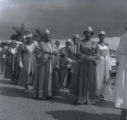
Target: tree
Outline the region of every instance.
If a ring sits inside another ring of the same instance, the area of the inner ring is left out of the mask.
[[[17,40],[20,41],[22,37],[25,33],[25,28],[24,24],[21,24],[21,27],[13,26],[12,29],[17,33],[10,36],[12,37],[9,37],[13,40]]]
[[[18,40],[18,35],[16,34],[12,34],[10,37],[11,40]]]

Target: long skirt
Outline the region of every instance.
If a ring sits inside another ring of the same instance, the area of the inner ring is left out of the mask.
[[[18,80],[18,84],[23,87],[26,87],[27,89],[28,86],[33,84],[33,80],[35,79],[36,63],[36,59],[34,55],[31,54],[31,55],[27,53],[25,54],[23,54],[22,59],[23,64],[23,68],[20,68],[19,79]]]
[[[3,71],[2,67],[3,65],[2,59],[0,59],[0,73],[4,72]]]
[[[96,100],[96,79],[95,75],[96,67],[95,63],[88,61],[84,60],[82,63],[78,63],[74,64],[73,68],[73,72],[70,85],[70,93],[72,97],[75,101],[79,103],[83,103],[92,102]]]
[[[6,62],[5,73],[4,77],[8,79],[12,79],[13,75],[12,64],[12,60],[13,56],[12,55],[8,55],[7,61]]]
[[[96,84],[97,88],[97,92],[96,90],[97,94],[96,92],[97,96],[103,95],[104,97],[104,91],[105,87],[104,82],[108,82],[110,78],[109,69],[110,71],[110,62],[108,57],[101,57],[98,62],[96,69],[96,75],[97,83]]]
[[[4,59],[1,58],[0,61],[0,73],[4,73],[5,71],[5,63]]]
[[[61,77],[60,83],[63,88],[69,88],[70,87],[71,73],[71,68],[67,69],[68,68],[61,68],[59,75],[60,73],[60,79]]]
[[[57,76],[57,72],[54,68],[50,73],[48,61],[47,63],[40,66],[37,66],[37,68],[34,82],[33,83],[33,97],[35,98],[42,99],[48,97],[56,96],[59,95],[59,82],[57,78],[58,78]]]
[[[12,66],[7,64],[6,65],[4,77],[8,79],[12,79],[13,75],[12,68]]]
[[[13,79],[15,83],[18,83],[20,72],[20,68],[18,64],[16,63],[15,62],[15,67],[14,72]]]
[[[29,85],[33,85],[33,81],[35,78],[35,73],[29,72],[31,73],[29,73],[22,68],[20,68],[19,78],[18,82],[18,86],[19,84],[20,86],[25,88],[25,87]]]

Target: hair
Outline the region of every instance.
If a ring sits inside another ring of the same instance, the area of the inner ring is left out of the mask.
[[[106,36],[103,34],[98,34],[99,37],[102,35]]]
[[[88,30],[85,30],[83,33],[84,35],[89,32]],[[94,31],[91,31],[90,30],[91,35],[94,35]]]
[[[88,31],[86,30],[82,33],[85,35]]]

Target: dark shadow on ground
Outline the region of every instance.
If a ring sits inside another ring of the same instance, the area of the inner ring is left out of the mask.
[[[119,115],[115,114],[105,114],[107,113],[103,114],[99,114],[89,113],[81,111],[67,110],[61,110],[57,111],[50,111],[45,113],[51,116],[56,120],[119,120]]]
[[[58,97],[54,97],[54,98],[50,100],[50,102],[55,103],[60,103],[64,104],[75,105],[75,106],[78,105],[80,104],[78,104],[71,99],[70,97],[66,96],[56,96]]]
[[[103,101],[94,105],[96,106],[108,108],[115,108],[114,105],[114,103],[109,101]]]
[[[29,98],[28,92],[27,94],[24,90],[24,89],[13,88],[7,87],[0,87],[0,95],[14,97],[18,97],[25,98]]]
[[[31,94],[30,93],[26,93],[24,89],[20,89],[14,85],[14,83],[10,80],[0,80],[0,83],[5,84],[4,86],[0,86],[0,95],[14,97],[26,98],[27,99],[29,98],[35,100],[39,100],[37,99],[33,99]],[[61,90],[59,94],[60,95],[51,99],[46,100],[52,103],[62,103],[62,104],[75,105],[73,106],[80,105],[78,104],[73,100],[71,98],[68,93],[69,92],[65,90]],[[95,105],[95,106],[104,107],[110,108],[114,108],[114,106],[112,102],[108,102],[104,101],[103,102],[96,104]],[[5,85],[9,85],[10,84],[15,86],[7,86]]]
[[[56,97],[50,100],[50,102],[53,102],[65,104],[75,105],[76,106],[81,104],[75,103],[77,102],[73,100],[67,92],[61,91],[59,96]],[[114,103],[109,101],[102,101],[93,105],[96,106],[110,108],[115,108],[114,105]]]
[[[9,80],[0,80],[0,83],[5,84],[10,84],[15,85],[15,84],[12,80],[8,79]]]

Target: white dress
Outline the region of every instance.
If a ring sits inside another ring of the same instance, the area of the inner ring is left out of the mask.
[[[119,45],[117,52],[118,53],[117,58],[118,61],[120,62],[117,75],[116,82],[115,98],[115,107],[120,108],[127,109],[127,32],[125,33],[121,36],[121,37]]]
[[[109,47],[107,45],[103,45],[99,44],[97,46],[97,56],[98,58],[97,63],[96,72],[97,86],[96,84],[97,88],[97,94],[96,92],[97,96],[104,95],[104,88],[105,90],[104,86],[105,88],[104,81],[108,81],[110,77],[109,70],[111,69],[110,60]]]

